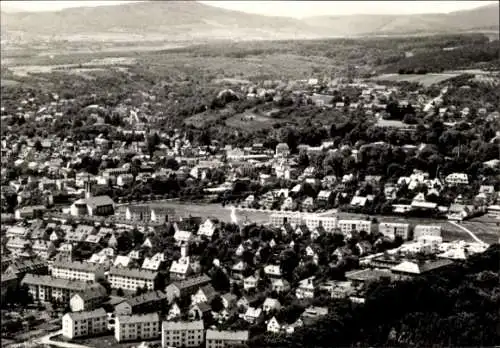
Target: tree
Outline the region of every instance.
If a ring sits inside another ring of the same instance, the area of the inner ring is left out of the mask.
[[[124,292],[122,288],[120,288],[122,287],[118,288],[116,293],[118,294],[116,295],[121,297],[124,296]]]
[[[37,139],[34,144],[34,147],[37,152],[38,152],[42,151],[43,147],[40,140],[38,139]]]
[[[221,311],[224,307],[222,299],[219,295],[216,295],[212,300],[210,304],[211,306],[212,311],[217,313]]]
[[[212,285],[216,291],[222,292],[226,292],[229,291],[230,287],[230,282],[228,277],[224,271],[220,268],[218,268],[220,267],[216,268],[212,275]]]

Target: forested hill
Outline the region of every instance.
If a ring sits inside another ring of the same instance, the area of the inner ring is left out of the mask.
[[[292,18],[264,16],[229,10],[211,6],[194,1],[146,1],[138,3],[133,3],[111,6],[72,8],[54,12],[1,12],[2,39],[14,33],[30,38],[42,36],[54,39],[75,38],[90,40],[102,40],[119,37],[131,39],[137,34],[144,39],[179,40],[199,40],[228,39],[243,40],[312,38],[365,35],[450,33],[487,30],[498,31],[499,25],[499,4],[487,5],[474,9],[443,14],[397,15],[360,15],[312,17],[301,20]],[[9,4],[2,4],[4,10]]]
[[[252,347],[295,347],[382,347],[485,347],[498,345],[500,341],[500,320],[499,316],[500,300],[499,270],[500,260],[500,244],[495,244],[482,254],[476,254],[463,264],[457,264],[432,276],[421,277],[409,282],[403,282],[392,284],[381,282],[375,284],[369,289],[365,306],[355,305],[347,301],[340,301],[329,306],[329,314],[311,327],[300,328],[290,337],[265,334],[256,338],[252,343]]]

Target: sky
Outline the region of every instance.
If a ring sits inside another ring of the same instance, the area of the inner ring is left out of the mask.
[[[271,16],[286,16],[298,18],[321,15],[379,14],[407,14],[430,13],[444,13],[461,10],[465,10],[497,2],[498,1],[252,1],[199,1],[206,4],[228,9]],[[55,11],[71,7],[112,5],[125,3],[130,1],[9,1],[1,0],[2,10],[31,11]]]

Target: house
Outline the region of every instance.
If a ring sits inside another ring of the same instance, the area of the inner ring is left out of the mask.
[[[237,296],[231,293],[226,293],[221,296],[222,302],[224,309],[229,310],[230,310],[236,306],[237,300]]]
[[[248,291],[257,287],[258,280],[259,279],[252,275],[243,280],[243,286],[245,291]]]
[[[314,199],[311,197],[306,197],[301,204],[302,209],[304,210],[311,211],[314,209],[315,205]]]
[[[291,288],[289,283],[287,280],[283,279],[279,278],[281,279],[273,279],[271,284],[272,288],[272,291],[274,291],[278,293],[281,293],[289,291]]]
[[[32,251],[39,257],[43,259],[48,259],[50,255],[52,255],[56,250],[56,249],[53,243],[49,241],[41,240],[35,240],[32,246]]]
[[[161,259],[155,258],[150,258],[146,257],[143,262],[141,268],[146,270],[157,271],[159,270],[161,265],[163,261]]]
[[[474,206],[470,206],[461,204],[452,204],[449,208],[447,215],[447,218],[450,220],[462,221],[470,217],[475,213],[476,213],[476,209]]]
[[[467,185],[469,184],[468,175],[464,173],[450,173],[445,179],[446,184],[453,186],[456,185]]]
[[[150,291],[134,297],[130,298],[125,301],[120,303],[115,306],[115,313],[118,313],[126,315],[143,313],[154,312],[166,305],[167,297],[165,293],[161,291],[157,290],[158,291]]]
[[[282,275],[281,269],[279,265],[267,265],[264,267],[264,271],[267,276],[272,279],[281,279]]]
[[[104,288],[96,288],[94,289],[88,289],[79,293],[74,294],[70,299],[70,308],[72,312],[85,311],[90,311],[95,309],[101,306],[103,302],[107,299],[107,295]]]
[[[262,310],[261,308],[257,308],[249,307],[246,312],[242,316],[244,320],[251,324],[256,322],[262,314]]]
[[[79,337],[90,337],[101,334],[107,331],[107,316],[106,311],[102,308],[91,311],[71,312],[64,315],[62,319],[62,335],[67,338],[71,339]]]
[[[333,192],[328,190],[321,190],[318,194],[316,199],[318,205],[323,207],[328,206],[331,202],[332,204],[333,196]]]
[[[200,347],[204,341],[204,324],[203,320],[198,320],[196,321],[180,321],[176,322],[172,321],[164,321],[162,324],[161,331],[162,347],[183,347],[187,348],[194,347]]]
[[[171,306],[167,314],[167,320],[171,320],[174,319],[179,318],[182,314],[180,307],[174,302]]]
[[[115,338],[117,342],[156,339],[160,337],[160,318],[158,313],[150,313],[152,314],[124,316],[117,316],[115,323]]]
[[[242,277],[242,273],[246,270],[248,266],[247,265],[244,261],[240,261],[234,265],[233,266],[231,269],[231,273],[233,277],[241,279]]]
[[[181,230],[176,230],[174,234],[174,238],[178,244],[179,245],[183,244],[184,243],[188,243],[193,240],[193,236],[192,232]]]
[[[279,301],[276,299],[274,299],[267,297],[262,306],[263,311],[266,313],[268,313],[272,311],[277,311],[281,309],[281,305]]]
[[[21,279],[28,273],[32,274],[45,275],[48,273],[48,265],[46,261],[38,258],[32,259],[16,259],[10,263],[7,267],[4,272],[6,274],[10,274],[14,275],[17,279]]]
[[[205,275],[199,276],[180,281],[175,281],[167,286],[165,289],[165,293],[167,294],[167,299],[170,304],[174,299],[179,298],[182,296],[189,296],[197,292],[199,288],[200,288],[210,283],[211,279]]]
[[[248,343],[249,337],[249,331],[219,331],[211,329],[208,329],[206,333],[206,348],[220,348],[238,345],[244,345]]]
[[[287,158],[290,154],[290,149],[287,143],[279,143],[276,147],[276,152],[275,157],[282,158]]]
[[[281,331],[282,326],[280,325],[275,316],[274,316],[268,321],[267,326],[267,332],[278,333],[282,332]]]
[[[316,286],[314,281],[314,277],[309,277],[311,278],[307,278],[300,281],[295,294],[298,299],[305,299],[309,298],[310,299],[314,298],[314,294],[316,289]]]
[[[188,316],[189,320],[199,320],[201,319],[206,320],[206,318],[208,318],[211,313],[211,306],[208,304],[203,302],[191,306],[191,307],[188,312]]]
[[[205,236],[210,239],[214,237],[213,236],[216,230],[216,226],[210,219],[206,219],[204,223],[199,226],[198,233],[196,233],[200,236]]]
[[[170,278],[174,280],[183,280],[185,279],[194,272],[191,266],[190,260],[189,256],[185,256],[173,261],[169,270],[170,274]]]
[[[19,255],[26,251],[30,249],[31,243],[27,240],[17,237],[11,237],[13,238],[9,238],[6,244],[6,248],[13,254],[15,255]]]
[[[380,222],[378,228],[379,232],[385,236],[393,240],[399,236],[404,240],[408,240],[410,236],[410,225],[406,223],[398,223]]]
[[[209,284],[200,288],[195,294],[191,296],[191,303],[194,304],[202,303],[203,302],[210,303],[213,298],[217,295],[217,293],[213,287],[213,286]]]
[[[316,320],[327,315],[328,313],[328,307],[323,307],[311,306],[306,308],[304,312],[301,314],[300,319],[302,319],[302,322],[308,325],[309,325],[313,324]]]

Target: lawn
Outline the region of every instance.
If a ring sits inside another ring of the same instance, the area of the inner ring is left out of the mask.
[[[447,80],[460,75],[455,73],[431,73],[429,74],[385,74],[377,76],[372,80],[379,81],[383,81],[404,82],[402,81],[411,82],[416,82],[421,84],[427,87]]]
[[[475,234],[478,238],[486,243],[491,244],[498,243],[500,236],[500,226],[498,226],[496,222],[488,222],[470,221],[466,221],[461,223],[464,227],[468,229]]]
[[[187,204],[168,202],[162,203],[154,203],[155,206],[161,206],[175,209],[176,215],[185,217],[192,216],[198,216],[204,218],[214,218],[223,221],[230,222],[231,220],[230,216],[231,212],[229,208],[223,207],[219,204]],[[244,211],[238,212],[236,214],[240,220],[244,221],[247,219],[252,222],[260,224],[269,222],[269,212],[259,211]]]
[[[128,348],[137,347],[141,342],[126,342],[120,343],[116,341],[113,334],[107,334],[107,335],[70,340],[64,338],[60,335],[53,337],[54,341],[66,342],[70,342],[76,344],[83,345],[91,347],[108,348]],[[157,344],[161,344],[161,340],[152,340],[148,343]]]
[[[224,115],[219,111],[215,110],[207,110],[207,111],[193,115],[184,120],[185,125],[191,125],[195,127],[196,128],[202,128],[206,127],[208,123],[215,121],[216,121]]]
[[[229,127],[241,129],[250,129],[254,130],[265,129],[271,128],[275,124],[280,122],[280,120],[275,119],[255,113],[248,111],[243,113],[235,115],[231,117],[226,120],[226,125]]]

